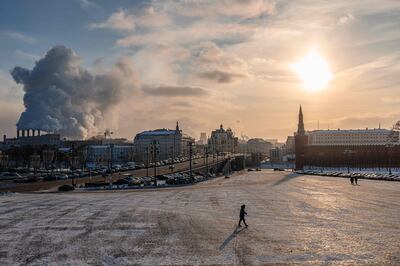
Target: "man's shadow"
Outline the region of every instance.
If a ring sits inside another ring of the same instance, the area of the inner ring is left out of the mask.
[[[219,248],[220,252],[221,251],[225,248],[225,246],[229,244],[230,241],[234,239],[237,235],[247,228],[248,227],[236,227],[232,233],[226,238]]]

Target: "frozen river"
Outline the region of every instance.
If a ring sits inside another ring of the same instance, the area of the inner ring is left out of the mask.
[[[264,170],[260,172],[249,172],[234,175],[229,179],[222,178],[190,187],[142,191],[23,194],[0,196],[0,265],[119,265],[142,264],[148,265],[163,264],[256,264],[277,263],[322,264],[326,262],[343,265],[363,264],[384,265],[400,265],[400,182],[369,181],[359,180],[359,186],[352,186],[348,180],[340,178],[309,176]],[[235,231],[241,204],[246,204],[248,228]]]

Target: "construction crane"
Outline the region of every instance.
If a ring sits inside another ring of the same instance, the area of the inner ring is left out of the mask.
[[[111,138],[111,136],[114,132],[113,133],[110,129],[106,129],[104,132],[104,138],[107,139],[107,138]]]
[[[97,138],[105,137],[104,138],[104,139],[111,138],[111,135],[115,132],[113,132],[109,129],[107,129],[103,132],[98,132],[97,135],[98,133]]]

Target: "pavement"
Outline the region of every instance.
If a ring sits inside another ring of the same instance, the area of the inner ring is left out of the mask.
[[[289,172],[278,172],[264,170],[260,172],[245,172],[234,174],[228,179],[223,177],[188,187],[147,190],[63,193],[17,193],[0,196],[0,265],[193,265],[260,265],[271,264],[290,265],[294,264],[309,265],[400,265],[400,183],[393,182],[362,180],[358,186],[352,186],[348,180],[340,178],[300,175]],[[236,228],[241,204],[246,204],[248,228]]]

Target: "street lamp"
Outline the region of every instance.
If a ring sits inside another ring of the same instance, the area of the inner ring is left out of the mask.
[[[157,155],[160,151],[159,150],[159,144],[157,140],[153,140],[152,143],[151,148],[151,152],[153,156],[154,175],[154,186],[157,186],[157,165],[156,163],[157,159]]]
[[[148,178],[149,174],[149,147],[145,147],[146,155],[146,175]]]
[[[209,151],[208,146],[206,146],[204,147],[205,157],[206,172],[206,176],[208,180],[209,175],[208,164],[208,159]]]
[[[193,146],[193,142],[189,141],[191,142],[188,142],[189,148],[189,173],[191,182],[193,183],[192,167],[192,160]]]
[[[350,165],[350,155],[354,152],[351,150],[344,150],[343,154],[344,152],[345,156],[346,154],[348,158],[347,167],[348,173],[350,173],[349,169]]]
[[[389,174],[392,174],[391,167],[391,151],[394,146],[392,143],[388,143],[384,146],[387,148],[387,152],[388,156],[387,154],[388,162]]]
[[[174,156],[174,146],[171,147],[172,155],[169,160],[170,160],[170,162],[169,169],[171,170],[171,174],[173,174],[174,168],[174,159],[175,161]]]

